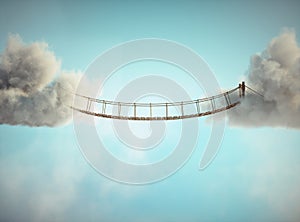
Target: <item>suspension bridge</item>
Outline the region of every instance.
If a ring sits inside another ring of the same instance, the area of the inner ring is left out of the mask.
[[[251,92],[263,97],[260,93],[245,85],[244,81],[235,88],[214,96],[198,99],[188,101],[172,102],[144,103],[135,103],[111,101],[98,99],[78,94],[75,94],[75,100],[81,100],[80,105],[85,104],[84,107],[76,107],[75,103],[71,108],[82,113],[99,117],[124,120],[140,120],[144,121],[161,120],[174,120],[191,118],[200,117],[213,114],[227,110],[237,106],[245,95],[246,88],[251,91]]]

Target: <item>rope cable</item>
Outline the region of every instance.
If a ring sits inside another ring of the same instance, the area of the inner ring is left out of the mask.
[[[254,93],[264,98],[264,95],[263,95],[255,90],[246,85],[246,88],[250,90]]]

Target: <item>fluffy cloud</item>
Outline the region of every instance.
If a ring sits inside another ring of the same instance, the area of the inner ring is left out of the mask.
[[[79,79],[80,75],[74,72],[60,72],[60,61],[57,60],[53,52],[49,51],[47,43],[41,42],[35,42],[27,45],[23,43],[19,36],[9,36],[8,42],[5,51],[1,54],[0,61],[0,124],[39,126],[55,126],[64,124],[70,120],[72,111],[67,105],[71,105],[73,100],[73,95],[67,92],[76,90],[76,85]]]
[[[249,70],[249,74],[246,79],[246,84],[249,85],[265,96],[263,98],[248,93],[245,98],[239,106],[229,112],[230,122],[235,125],[242,126],[273,126],[299,128],[300,124],[300,49],[296,41],[296,37],[294,32],[290,30],[287,30],[270,42],[266,50],[260,54],[252,56]]]

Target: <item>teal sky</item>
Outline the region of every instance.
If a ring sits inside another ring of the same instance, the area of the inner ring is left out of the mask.
[[[141,186],[124,185],[112,181],[100,175],[86,162],[77,145],[72,124],[55,128],[0,125],[0,221],[102,221],[106,222],[123,221],[280,221],[300,221],[300,167],[299,130],[284,128],[234,128],[227,126],[220,151],[211,165],[203,171],[198,170],[199,161],[206,143],[207,130],[205,119],[200,119],[200,140],[191,158],[183,168],[167,179],[157,183]],[[229,88],[236,86],[246,72],[249,65],[250,56],[265,49],[270,40],[281,32],[283,28],[294,28],[299,44],[300,28],[299,1],[106,1],[1,1],[0,14],[0,50],[4,50],[8,33],[18,33],[25,42],[46,41],[58,58],[62,60],[62,69],[71,70],[84,70],[96,56],[115,45],[123,42],[140,38],[161,38],[178,42],[192,49],[205,59],[214,72],[217,79],[222,87]]]

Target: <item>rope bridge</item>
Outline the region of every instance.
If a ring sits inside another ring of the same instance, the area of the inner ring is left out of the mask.
[[[100,117],[124,120],[142,120],[146,121],[157,120],[173,120],[199,117],[209,115],[227,110],[232,108],[239,104],[241,100],[245,95],[246,88],[261,96],[263,96],[248,86],[247,87],[243,81],[239,86],[233,89],[214,96],[189,101],[157,103],[131,103],[102,100],[77,94],[74,95],[83,102],[80,103],[86,105],[85,109],[71,106],[71,108],[82,113]]]

